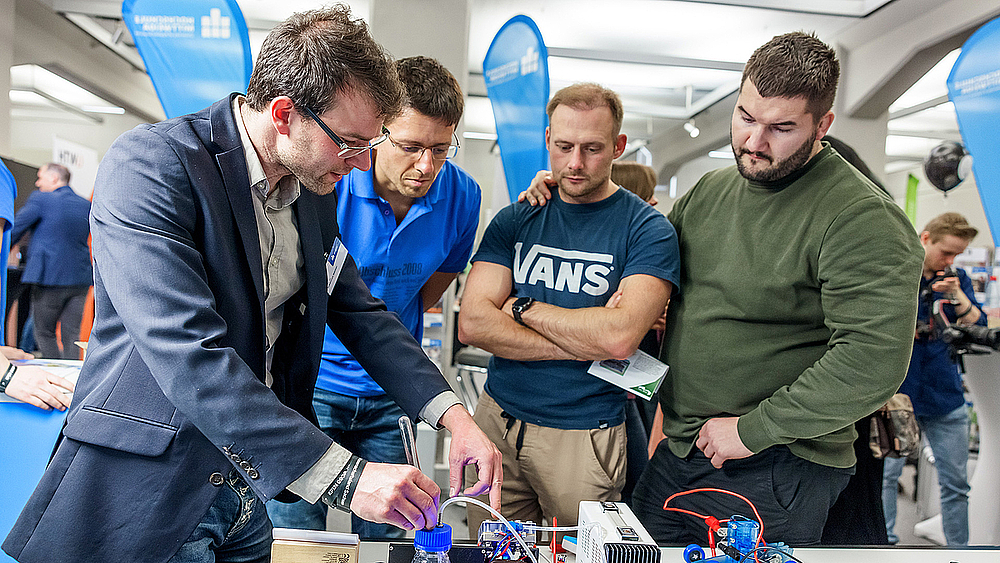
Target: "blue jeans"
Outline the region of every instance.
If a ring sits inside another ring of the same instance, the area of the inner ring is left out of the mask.
[[[226,479],[212,505],[192,534],[168,563],[247,563],[256,562],[265,563],[271,560],[272,527],[262,502],[234,469]]]
[[[335,441],[353,453],[369,461],[406,464],[406,458],[397,419],[405,414],[393,400],[386,395],[371,397],[352,397],[318,388],[314,391],[313,406],[320,428]],[[326,530],[327,506],[321,502],[311,504],[301,500],[294,503],[284,503],[272,500],[267,503],[267,510],[275,527]],[[352,514],[352,531],[363,539],[398,538],[405,537],[405,531],[392,525],[369,522]]]
[[[969,436],[968,409],[964,405],[941,417],[916,417],[919,427],[926,438],[934,455],[940,489],[942,522],[947,545],[952,546],[967,545],[969,536],[968,499],[969,486],[967,472]],[[905,463],[905,459],[886,458],[883,482],[883,504],[889,541],[894,544],[899,541],[894,532],[897,508],[897,484]]]

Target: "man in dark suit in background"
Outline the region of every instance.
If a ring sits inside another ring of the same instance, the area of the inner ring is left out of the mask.
[[[306,500],[350,510],[366,519],[416,530],[436,524],[439,488],[415,467],[365,462],[335,443],[315,426],[312,399],[326,323],[367,371],[408,414],[451,429],[451,486],[456,492],[464,464],[476,463],[480,478],[468,493],[489,491],[496,506],[502,477],[499,455],[403,325],[368,292],[338,236],[330,193],[343,174],[371,166],[369,148],[384,139],[383,123],[401,109],[401,89],[390,58],[343,5],[293,15],[273,30],[261,48],[245,97],[235,93],[201,112],[132,130],[110,147],[97,176],[92,220],[95,273],[95,325],[60,443],[46,472],[2,548],[19,561],[267,561],[270,555],[271,527],[263,503],[287,490]]]
[[[89,218],[91,203],[75,193],[69,185],[70,173],[66,166],[49,162],[38,170],[35,184],[38,188],[15,216],[11,237],[12,244],[17,244],[28,232],[32,235],[21,283],[31,284],[31,306],[34,319],[34,333],[40,357],[78,359],[81,351],[73,344],[78,340],[85,301],[89,288],[94,282],[88,240],[90,233]],[[61,348],[56,337],[56,327],[61,322]]]

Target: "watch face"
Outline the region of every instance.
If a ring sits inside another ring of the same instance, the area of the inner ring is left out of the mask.
[[[512,312],[516,322],[523,325],[524,324],[521,318],[521,314],[533,304],[535,300],[530,297],[520,297],[512,305]]]

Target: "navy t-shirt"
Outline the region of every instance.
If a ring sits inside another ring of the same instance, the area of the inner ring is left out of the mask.
[[[551,202],[540,208],[524,203],[512,204],[498,213],[487,229],[473,260],[499,264],[512,269],[514,293],[565,308],[603,307],[618,288],[622,278],[635,274],[647,274],[670,282],[677,288],[679,276],[679,253],[676,233],[664,216],[638,197],[624,189],[618,189],[612,196],[588,205],[564,203],[555,190]],[[625,391],[587,373],[590,361],[546,361],[524,362],[495,357],[491,361],[485,389],[504,410],[520,420],[543,426],[566,429],[587,429],[620,424],[624,419]]]

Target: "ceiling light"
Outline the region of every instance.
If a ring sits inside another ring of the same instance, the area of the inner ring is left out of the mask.
[[[497,140],[497,133],[482,132],[466,131],[463,134],[463,138],[470,139],[493,141]]]
[[[119,115],[123,115],[125,112],[124,108],[119,107],[115,106],[101,106],[85,105],[80,108],[86,112],[93,113],[114,114]]]
[[[62,109],[82,114],[91,113],[105,113],[124,114],[125,110],[115,105],[72,82],[40,66],[29,64],[10,66],[11,90],[32,92],[48,100]]]
[[[693,139],[700,135],[700,130],[696,126],[693,118],[683,124],[683,127]]]

